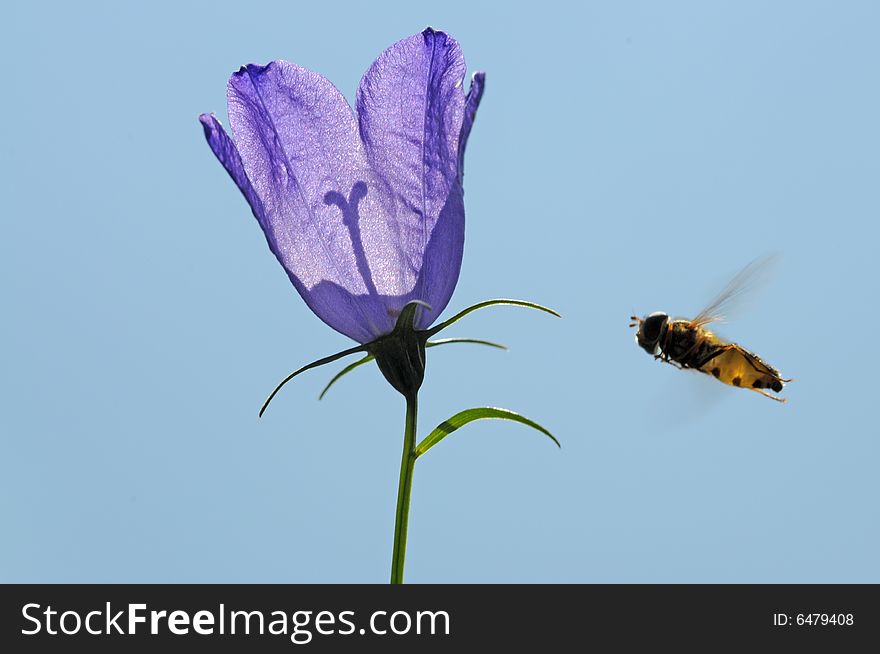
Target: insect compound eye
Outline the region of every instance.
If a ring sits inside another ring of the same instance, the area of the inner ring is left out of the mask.
[[[656,312],[649,315],[643,322],[641,331],[642,339],[647,342],[654,343],[659,340],[662,328],[665,324],[668,318],[667,314],[660,312]]]

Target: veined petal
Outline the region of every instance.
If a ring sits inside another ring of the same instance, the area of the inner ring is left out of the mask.
[[[457,42],[446,34],[430,29],[399,42],[385,51],[364,75],[357,93],[357,109],[361,139],[368,164],[393,192],[396,201],[400,248],[407,265],[417,277],[411,298],[431,304],[432,311],[422,311],[416,327],[427,328],[440,314],[450,299],[460,271],[464,234],[464,212],[459,167],[462,137],[466,138],[470,123],[464,131],[466,101],[462,86],[465,70],[465,63]],[[471,120],[479,99],[477,92],[471,112]]]
[[[228,94],[230,120],[246,174],[264,207],[265,219],[261,222],[273,250],[310,308],[331,327],[363,343],[392,330],[395,320],[372,277],[376,262],[368,259],[361,233],[366,231],[361,215],[388,225],[394,213],[394,201],[363,160],[354,113],[338,90],[321,75],[280,60],[265,66],[248,65],[230,78]],[[385,268],[396,268],[384,260]]]
[[[463,180],[463,167],[465,149],[476,114],[480,102],[485,88],[485,72],[477,72],[473,75],[470,88],[467,95],[465,106],[465,112],[459,142],[459,181]]]
[[[219,120],[212,114],[205,113],[200,115],[199,119],[203,126],[205,137],[212,151],[241,191],[250,206],[255,217],[262,228],[270,249],[277,257],[281,261],[274,237],[274,232],[269,226],[262,201],[257,194],[244,169],[240,154],[234,142],[230,139]],[[290,277],[296,287],[298,282],[288,271]]]
[[[250,205],[255,216],[260,224],[264,225],[264,211],[263,206],[244,170],[240,155],[234,143],[228,136],[220,123],[213,114],[204,113],[200,115],[199,119],[203,126],[205,137],[212,151],[241,191]]]
[[[251,205],[272,250],[312,311],[331,327],[364,344],[392,331],[402,308],[415,299],[432,305],[432,311],[421,311],[416,327],[426,329],[445,308],[459,277],[464,235],[464,214],[461,182],[464,147],[482,91],[482,76],[476,76],[466,99],[461,88],[465,65],[456,41],[430,28],[387,49],[364,76],[358,94],[358,118],[335,87],[321,75],[280,60],[264,66],[248,65],[231,77],[228,90],[229,112],[234,144],[213,116],[200,117],[210,146]]]

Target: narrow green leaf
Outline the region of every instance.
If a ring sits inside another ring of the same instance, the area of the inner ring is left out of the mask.
[[[469,338],[447,338],[427,342],[425,347],[433,347],[453,343],[467,343],[484,345],[500,349],[507,350],[507,347],[501,344],[486,340]],[[347,366],[340,371],[329,381],[320,394],[319,399],[323,399],[330,388],[343,376],[361,366],[375,359],[371,354]]]
[[[481,302],[473,305],[463,310],[449,319],[428,330],[428,335],[432,336],[469,314],[483,308],[496,305],[509,305],[518,306],[535,309],[548,313],[557,317],[562,317],[558,313],[553,310],[538,304],[522,300],[508,299],[494,299]]]
[[[521,423],[531,427],[541,432],[550,438],[560,448],[560,443],[548,430],[539,424],[521,415],[506,409],[487,407],[480,407],[461,411],[442,423],[429,434],[416,448],[416,456],[419,457],[454,431],[473,421],[483,419],[505,419]]]
[[[306,371],[337,360],[348,355],[364,351],[364,346],[360,345],[337,353],[312,362],[300,368],[289,375],[277,385],[264,403],[259,413],[260,418],[262,416],[271,401],[284,385],[300,374]]]
[[[322,399],[333,384],[346,374],[359,367],[374,360],[374,355],[368,355],[363,358],[358,360],[339,371],[327,384],[319,395],[319,400]]]

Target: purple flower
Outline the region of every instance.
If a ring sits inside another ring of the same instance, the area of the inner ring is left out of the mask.
[[[231,76],[226,97],[234,143],[213,115],[200,116],[210,147],[247,199],[276,257],[311,310],[329,326],[361,343],[367,343],[391,332],[404,305],[418,299],[431,307],[419,311],[414,328],[427,330],[447,305],[459,276],[464,241],[463,160],[465,146],[483,90],[484,74],[475,74],[467,96],[462,88],[466,65],[457,42],[444,33],[429,28],[388,48],[361,78],[355,113],[342,95],[325,77],[284,61],[245,66]]]

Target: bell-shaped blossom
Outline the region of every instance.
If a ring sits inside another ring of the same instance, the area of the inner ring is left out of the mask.
[[[476,73],[466,96],[463,87],[465,63],[458,43],[446,34],[429,28],[388,48],[364,74],[357,92],[356,111],[325,77],[285,61],[243,67],[229,79],[227,97],[233,140],[211,113],[200,116],[209,145],[250,204],[272,251],[311,310],[329,326],[363,344],[391,332],[403,307],[414,299],[429,305],[416,317],[415,328],[427,329],[449,302],[460,272],[464,238],[463,161],[465,146],[483,90],[484,75]]]

